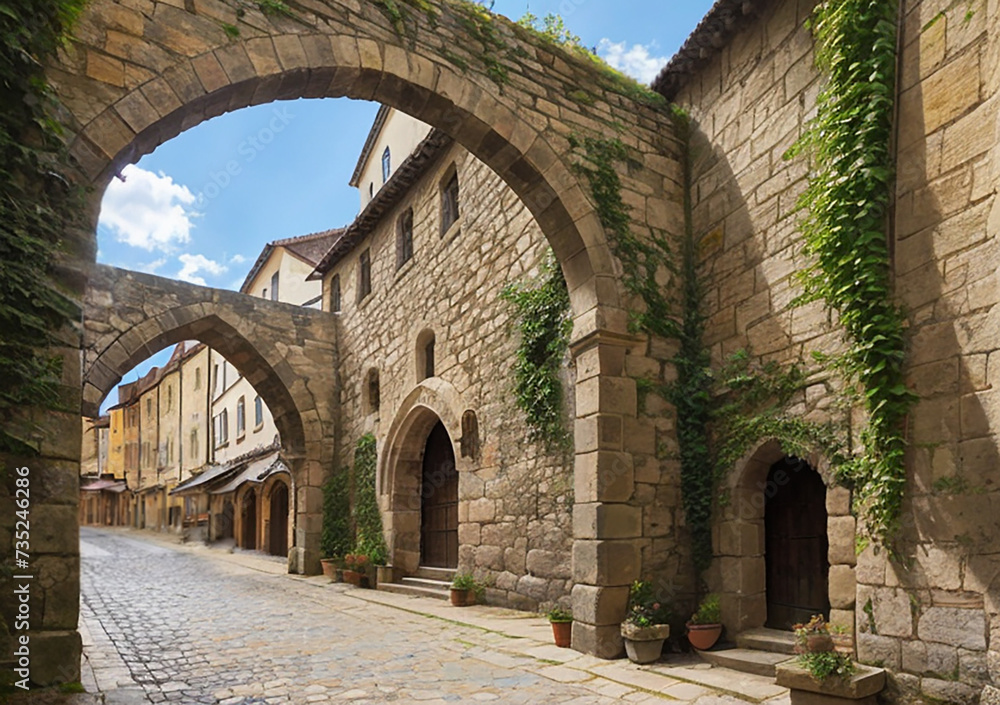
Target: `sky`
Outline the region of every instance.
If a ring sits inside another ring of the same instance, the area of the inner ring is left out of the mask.
[[[379,105],[341,98],[276,102],[232,112],[193,127],[122,170],[124,181],[114,178],[104,195],[98,229],[98,262],[219,288],[238,289],[266,242],[320,231],[349,224],[359,210],[358,192],[347,185]],[[561,15],[568,29],[612,65],[644,83],[650,83],[714,3],[707,0],[495,0],[493,11],[518,20],[528,10],[540,18],[550,13]],[[138,366],[122,380],[131,382],[152,366],[164,364],[169,355],[165,351]]]

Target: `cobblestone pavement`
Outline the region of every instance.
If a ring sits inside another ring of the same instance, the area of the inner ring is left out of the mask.
[[[88,690],[98,689],[107,705],[166,702],[259,705],[275,703],[435,703],[472,702],[571,704],[626,702],[663,702],[663,696],[698,701],[700,705],[737,702],[697,685],[660,676],[654,685],[627,685],[612,675],[596,675],[579,666],[584,660],[596,669],[609,667],[605,662],[508,633],[452,622],[413,610],[369,600],[401,597],[283,575],[281,561],[255,556],[252,561],[219,560],[219,551],[175,547],[144,539],[139,533],[81,528],[82,583],[81,628],[85,643],[85,674]],[[508,614],[515,633],[531,622],[518,613],[495,610],[488,614]]]

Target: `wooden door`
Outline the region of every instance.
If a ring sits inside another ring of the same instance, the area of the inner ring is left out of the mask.
[[[826,488],[819,474],[805,462],[795,458],[785,458],[771,467],[765,492],[765,529],[767,612],[767,627],[789,631],[794,624],[808,622],[812,615],[819,614],[829,617],[827,516],[825,500]]]
[[[439,422],[428,436],[423,459],[422,476],[421,549],[421,564],[429,567],[456,568],[458,563],[458,476],[452,442],[443,424]]]
[[[288,552],[288,510],[289,498],[287,486],[282,482],[278,482],[272,489],[270,501],[269,538],[269,551],[272,555],[287,556]]]
[[[242,505],[242,548],[253,550],[257,549],[256,540],[257,527],[256,506],[256,495],[255,491],[251,490],[244,495]]]

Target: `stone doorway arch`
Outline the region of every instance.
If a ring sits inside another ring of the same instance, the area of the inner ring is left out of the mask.
[[[264,513],[263,517],[266,530],[264,549],[270,554],[284,557],[288,555],[289,543],[290,491],[288,483],[282,477],[275,477],[266,484],[262,491],[266,499],[266,503],[263,507]]]
[[[791,484],[791,473],[780,474],[788,457],[777,440],[767,440],[738,464],[724,481],[723,488],[728,494],[726,506],[720,508],[713,530],[714,562],[707,574],[710,590],[720,593],[724,623],[731,635],[768,624],[767,541],[766,506]],[[795,460],[790,466],[802,467],[807,478],[811,473],[822,485],[820,492],[825,518],[827,555],[816,559],[828,563],[826,592],[832,608],[830,612],[831,621],[854,631],[854,583],[844,585],[842,578],[848,572],[853,580],[855,545],[855,524],[850,512],[850,492],[837,484],[827,460],[815,453]]]
[[[458,473],[459,493],[462,472],[472,469],[472,459],[460,457],[461,421],[465,407],[459,394],[452,385],[439,378],[431,378],[421,382],[403,401],[390,427],[379,463],[379,493],[391,563],[403,576],[415,573],[421,565],[422,529],[424,456],[432,431],[439,426],[452,446],[451,453]]]

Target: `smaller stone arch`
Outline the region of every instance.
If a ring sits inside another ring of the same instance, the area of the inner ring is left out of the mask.
[[[294,509],[292,501],[294,494],[292,477],[286,472],[278,472],[265,479],[261,487],[262,547],[268,554],[286,556],[293,545],[293,523]],[[284,508],[284,516],[276,516],[276,512],[283,504]]]
[[[708,576],[710,589],[721,596],[723,620],[731,634],[764,626],[767,619],[767,589],[765,549],[765,509],[768,497],[778,490],[769,474],[776,464],[791,456],[783,450],[778,439],[768,439],[738,462],[722,484],[729,500],[719,510],[713,528],[713,551],[715,560]],[[825,488],[825,508],[829,510],[828,527],[832,526],[835,513],[849,513],[849,502],[842,508],[840,499],[847,490],[838,486],[829,463],[821,454],[814,452],[798,458],[820,477]],[[849,534],[827,530],[829,560],[831,567],[846,550],[841,544],[849,542],[850,554],[854,552],[853,520]],[[832,588],[832,570],[829,579]]]
[[[236,511],[236,542],[239,547],[248,550],[256,550],[259,546],[259,520],[261,511],[260,502],[260,494],[254,485],[246,485],[237,492]]]
[[[379,463],[379,493],[391,563],[398,570],[404,574],[416,571],[420,560],[421,467],[426,440],[433,428],[440,422],[445,428],[451,440],[459,474],[472,469],[472,459],[462,457],[461,448],[454,445],[462,435],[462,418],[466,407],[458,391],[449,383],[439,378],[429,378],[419,383],[403,400],[389,429]]]

